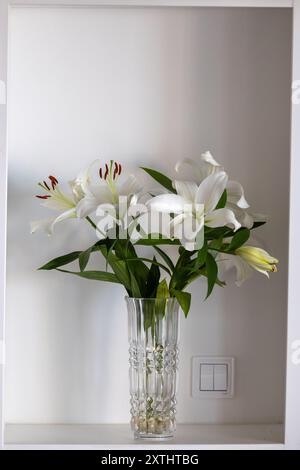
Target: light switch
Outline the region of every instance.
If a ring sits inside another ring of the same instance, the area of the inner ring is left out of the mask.
[[[213,390],[216,391],[227,391],[228,375],[228,366],[225,364],[215,364],[214,367],[214,386]]]
[[[200,390],[203,391],[213,391],[214,389],[214,365],[210,364],[201,364],[200,367]]]
[[[234,384],[235,362],[233,357],[209,356],[197,356],[192,358],[192,394],[193,398],[208,398],[212,399],[217,398],[232,398],[234,395]]]

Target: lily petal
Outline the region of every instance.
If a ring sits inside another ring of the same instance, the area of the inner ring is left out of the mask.
[[[85,218],[96,210],[99,204],[96,197],[91,196],[85,196],[77,205],[76,211],[79,218]]]
[[[173,186],[176,190],[177,194],[181,196],[182,198],[186,199],[187,202],[194,203],[197,193],[198,188],[197,184],[193,182],[187,182],[174,180]]]
[[[96,210],[99,205],[104,204],[113,204],[113,196],[107,184],[99,184],[90,186],[89,190],[89,194],[88,194],[82,199],[81,199],[77,205],[77,214],[80,219],[86,217]]]
[[[90,175],[92,168],[97,164],[99,168],[101,164],[101,163],[100,159],[95,159],[88,167],[81,171],[75,179],[71,181],[69,181],[69,184],[71,188],[76,201],[77,202],[79,202],[85,195],[89,193]]]
[[[172,194],[162,194],[151,199],[147,202],[147,206],[149,206],[152,210],[163,213],[171,213],[178,214],[182,213],[187,202],[185,199],[178,195]]]
[[[250,213],[245,210],[241,209],[236,205],[231,203],[228,203],[226,207],[234,212],[235,216],[237,220],[241,225],[242,226],[247,228],[250,229],[253,227],[254,221],[253,217]]]
[[[236,285],[240,287],[244,282],[252,276],[253,271],[249,265],[240,257],[236,255],[227,254],[219,253],[216,260],[221,269],[221,271],[225,271],[235,267],[237,274],[236,281]]]
[[[241,184],[235,181],[228,181],[227,188],[227,201],[233,204],[236,204],[239,208],[246,209],[250,207],[244,196],[244,190]]]
[[[242,226],[247,228],[250,229],[253,227],[254,221],[253,217],[248,213],[245,211],[244,211],[242,216],[239,220],[239,217],[238,219]]]
[[[71,194],[69,195],[66,194],[62,192],[59,188],[54,188],[56,189],[51,192],[51,197],[50,197],[44,201],[41,205],[50,209],[62,211],[65,211],[75,207],[75,203],[73,199]]]
[[[214,167],[221,167],[221,165],[217,162],[209,151],[204,152],[206,153],[201,154],[201,160],[206,163],[209,164]]]
[[[237,275],[236,284],[239,287],[247,280],[252,276],[253,272],[251,268],[241,257],[237,256],[235,262],[235,266],[237,271]]]
[[[113,203],[113,195],[109,187],[106,183],[102,184],[95,184],[90,186],[90,194],[87,195],[87,197],[93,197],[97,200],[98,204],[109,204]]]
[[[75,208],[73,208],[69,210],[64,212],[57,217],[53,217],[36,221],[32,222],[31,221],[30,227],[31,225],[31,233],[35,233],[37,230],[41,230],[46,232],[48,235],[52,235],[55,224],[62,221],[67,219],[76,217],[76,215]]]
[[[199,204],[204,204],[205,213],[209,213],[213,211],[217,205],[226,187],[228,180],[228,176],[224,171],[220,171],[211,175],[204,179],[197,190],[196,201]]]
[[[231,225],[234,227],[234,231],[238,230],[241,226],[241,225],[237,220],[232,210],[225,208],[221,208],[223,209],[218,209],[206,215],[205,220],[205,225],[212,228],[222,227],[226,226]]]
[[[204,236],[203,228],[204,230],[204,218],[197,220],[193,215],[188,213],[184,213],[177,216],[172,220],[170,225],[173,237],[180,239],[181,243],[188,251],[192,251],[196,249],[201,249],[203,245],[204,239],[203,234]]]
[[[195,175],[196,180],[200,181],[204,178],[202,178],[202,172],[199,163],[189,158],[186,158],[176,163],[175,170],[178,173],[184,165],[190,166],[192,169],[194,177]]]
[[[118,191],[120,195],[122,195],[129,196],[140,192],[142,189],[134,175],[130,175],[120,186]]]

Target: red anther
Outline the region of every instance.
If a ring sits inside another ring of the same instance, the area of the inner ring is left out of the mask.
[[[35,197],[39,198],[40,199],[47,199],[51,197],[50,195],[36,195]]]
[[[56,177],[50,175],[49,178],[50,180],[55,182],[55,184],[58,184],[58,181]]]
[[[101,169],[100,167],[99,172],[100,179],[102,179],[102,167]]]
[[[119,166],[118,174],[120,175],[122,170],[122,167],[120,163],[118,164]]]
[[[109,171],[108,164],[106,162],[105,166],[105,170],[106,168],[104,178],[106,181],[107,175],[108,177]]]
[[[115,166],[113,176],[113,178],[114,180],[119,173],[119,169],[118,164],[119,163],[115,162]]]
[[[53,176],[50,175],[49,178],[51,182],[52,188],[54,190],[56,185],[58,184],[58,180]]]
[[[50,191],[50,188],[46,181],[43,181],[44,184],[46,188]]]

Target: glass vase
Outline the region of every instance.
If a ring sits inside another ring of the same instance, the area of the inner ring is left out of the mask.
[[[163,439],[173,437],[176,426],[175,416],[176,412],[176,386],[178,355],[178,320],[179,304],[175,298],[165,299],[143,299],[127,297],[129,343],[130,367],[129,373],[130,383],[131,425],[135,438],[146,439]]]

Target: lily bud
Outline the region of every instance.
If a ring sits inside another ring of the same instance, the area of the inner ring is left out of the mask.
[[[235,251],[235,254],[241,257],[245,261],[254,269],[258,271],[263,273],[268,276],[268,272],[277,272],[277,265],[279,261],[264,250],[260,248],[249,246],[242,246]]]

